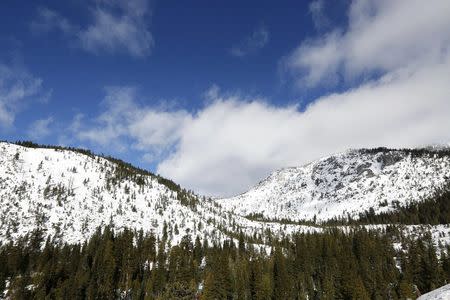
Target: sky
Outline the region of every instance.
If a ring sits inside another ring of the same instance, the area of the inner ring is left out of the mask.
[[[221,197],[242,193],[277,169],[302,165],[324,156],[354,148],[385,146],[394,148],[417,147],[433,144],[450,144],[450,0],[410,0],[216,1],[104,0],[30,1],[4,0],[0,6],[0,141],[30,140],[38,143],[88,148],[99,154],[112,155],[166,177],[200,194]]]

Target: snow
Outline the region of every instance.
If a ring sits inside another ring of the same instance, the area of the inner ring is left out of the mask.
[[[92,236],[98,228],[108,225],[120,232],[126,228],[154,233],[157,238],[162,239],[164,223],[168,226],[168,246],[178,244],[183,236],[190,234],[193,240],[197,235],[202,240],[207,239],[209,243],[221,243],[226,239],[231,239],[237,244],[237,236],[240,232],[249,237],[261,237],[254,248],[269,253],[271,249],[265,245],[271,239],[266,233],[269,229],[273,236],[288,237],[294,233],[323,232],[327,227],[286,224],[275,222],[249,220],[245,215],[253,213],[262,213],[266,218],[280,219],[285,218],[302,219],[316,215],[320,219],[363,211],[374,205],[376,211],[392,209],[390,205],[395,198],[405,204],[431,193],[445,181],[450,165],[448,158],[422,157],[418,158],[396,153],[401,159],[392,165],[384,165],[377,160],[381,154],[363,154],[353,151],[323,159],[300,168],[290,168],[276,172],[249,192],[234,198],[214,200],[198,198],[198,203],[193,207],[182,205],[174,192],[151,175],[142,175],[144,185],[138,185],[135,181],[127,179],[117,179],[115,185],[111,182],[115,177],[116,164],[102,157],[85,155],[74,151],[24,147],[0,141],[0,243],[16,241],[38,228],[47,236],[55,237],[55,242],[80,243]],[[446,225],[431,226],[402,226],[403,234],[419,238],[429,231],[437,247],[450,244],[450,227]],[[384,230],[387,225],[367,225],[367,229]],[[375,175],[371,177],[363,175],[369,168]],[[347,231],[352,227],[342,226],[340,230]],[[386,199],[388,206],[378,206]],[[341,181],[345,187],[336,189]],[[402,180],[406,175],[410,176],[410,180]],[[322,181],[316,186],[315,179]]]
[[[417,300],[449,300],[450,298],[450,284],[444,286],[432,291],[417,298]]]
[[[244,216],[258,214],[267,219],[287,219],[295,221],[310,220],[324,221],[334,218],[344,218],[348,216],[357,219],[361,213],[373,208],[375,213],[390,211],[395,209],[396,205],[404,206],[411,202],[420,201],[431,195],[439,188],[450,181],[450,156],[439,157],[431,152],[420,156],[414,156],[406,151],[399,150],[372,152],[357,150],[351,150],[346,152],[324,158],[301,167],[286,168],[275,172],[246,193],[230,198],[215,200],[226,210]]]
[[[126,179],[118,180],[116,184],[109,183],[114,177],[116,164],[102,157],[85,155],[74,151],[24,147],[13,144],[0,142],[0,242],[15,241],[38,228],[42,229],[45,236],[56,236],[56,242],[79,243],[93,235],[98,227],[109,225],[117,232],[127,228],[152,232],[159,238],[163,237],[164,221],[168,226],[168,237],[170,245],[175,245],[187,234],[220,243],[225,239],[233,238],[227,232],[235,233],[240,231],[249,236],[262,235],[269,229],[275,234],[289,234],[300,231],[304,232],[321,230],[313,227],[251,221],[222,210],[216,203],[207,199],[201,201],[194,207],[182,205],[173,191],[159,182],[155,176],[142,176],[146,184],[139,186],[136,182]],[[58,197],[58,190],[62,191]]]

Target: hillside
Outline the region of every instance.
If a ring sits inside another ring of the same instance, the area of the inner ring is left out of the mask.
[[[310,299],[321,298],[370,299],[369,294],[378,299],[397,299],[412,298],[450,281],[450,226],[449,190],[434,196],[438,190],[448,185],[449,156],[447,150],[355,150],[323,159],[305,166],[278,171],[247,193],[231,199],[211,200],[186,190],[169,180],[116,159],[95,155],[88,150],[35,145],[31,143],[14,144],[2,142],[0,146],[0,287],[0,299],[60,298],[66,299],[192,299],[199,296],[203,299],[254,299],[257,293],[264,299]],[[304,222],[310,220],[342,219],[349,214],[355,218],[367,210],[373,212],[362,216],[362,221]]]
[[[156,176],[138,174],[107,159],[66,150],[28,148],[12,144],[0,143],[0,205],[5,209],[1,209],[0,240],[15,239],[38,227],[48,235],[63,239],[68,242],[79,242],[92,235],[98,226],[112,225],[114,229],[131,228],[152,230],[162,235],[164,221],[178,226],[180,231],[195,227],[193,223],[197,221],[192,210],[177,199],[177,192],[160,183]]]
[[[46,237],[51,237],[57,242],[78,243],[86,240],[93,235],[98,227],[103,228],[108,225],[118,232],[126,228],[139,231],[152,232],[159,238],[167,236],[169,241],[176,245],[187,234],[207,239],[211,242],[223,240],[228,237],[236,237],[241,233],[258,242],[263,243],[263,233],[267,231],[288,233],[296,231],[320,229],[310,227],[257,222],[221,211],[217,204],[183,189],[169,180],[160,177],[115,159],[95,155],[85,150],[54,148],[50,147],[44,148],[31,145],[24,146],[2,142],[0,148],[0,242],[16,241],[37,229]]]
[[[380,148],[369,150],[352,150],[324,158],[300,167],[286,168],[275,172],[247,192],[238,196],[216,201],[226,210],[231,211],[242,216],[249,216],[255,219],[284,219],[293,221],[310,220],[323,221],[346,218],[357,219],[361,213],[369,211],[376,214],[389,212],[412,203],[419,202],[433,195],[450,182],[450,150],[444,149],[392,150]]]
[[[237,238],[243,233],[247,241],[258,244],[265,244],[273,236],[286,236],[296,232],[322,232],[324,227],[298,225],[284,220],[321,220],[345,217],[349,214],[353,217],[372,208],[376,214],[395,211],[395,207],[417,202],[433,193],[447,182],[450,175],[450,160],[447,151],[425,150],[421,151],[393,150],[355,150],[322,159],[302,167],[285,169],[276,172],[247,193],[233,198],[214,201],[185,190],[171,181],[113,158],[97,156],[86,150],[45,147],[25,143],[21,145],[2,142],[0,148],[0,242],[15,241],[37,229],[46,237],[50,236],[57,242],[77,243],[85,241],[99,228],[109,225],[117,232],[127,228],[139,231],[152,232],[159,238],[166,236],[175,245],[186,234],[211,241],[222,241],[228,237]],[[432,230],[437,232],[448,231],[441,227]]]

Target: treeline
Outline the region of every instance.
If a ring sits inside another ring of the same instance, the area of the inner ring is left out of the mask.
[[[403,153],[411,155],[413,157],[421,157],[425,155],[435,155],[440,158],[450,156],[450,147],[434,148],[407,148],[395,149],[383,147],[379,147],[375,148],[370,148],[360,149],[359,151],[364,154],[368,154],[387,153],[395,151],[403,152]]]
[[[402,207],[398,202],[395,206],[394,210],[388,212],[376,213],[373,208],[360,214],[358,219],[353,219],[349,217],[342,219],[333,219],[324,223],[324,225],[356,225],[379,224],[397,224],[412,225],[427,224],[431,225],[446,224],[450,224],[450,186],[447,186],[424,201],[410,203]]]
[[[36,232],[15,244],[0,246],[0,295],[4,292],[11,299],[323,299],[397,299],[414,298],[441,285],[450,280],[450,259],[444,252],[439,259],[430,237],[419,240],[404,240],[401,251],[394,251],[389,235],[363,230],[357,230],[346,233],[334,230],[320,234],[297,234],[290,240],[275,241],[269,246],[249,246],[243,239],[211,245],[197,237],[185,236],[178,245],[169,247],[165,237],[158,241],[154,235],[126,230],[118,234],[107,228],[99,231],[82,245],[54,245],[48,240],[43,244],[42,234]]]
[[[436,196],[425,201],[421,202],[412,203],[402,207],[398,207],[396,211],[376,214],[370,211],[363,214],[360,217],[359,223],[374,224],[400,223],[403,224],[429,224],[433,225],[442,224],[450,224],[450,191],[444,191]]]

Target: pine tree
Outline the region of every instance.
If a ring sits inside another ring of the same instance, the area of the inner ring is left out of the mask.
[[[152,283],[153,283],[152,290],[155,295],[158,295],[162,293],[166,284],[167,280],[166,262],[165,247],[165,240],[161,240],[159,244],[156,262],[156,266],[154,272],[152,272],[153,276]]]
[[[195,289],[188,285],[178,282],[174,282],[169,284],[162,298],[164,299],[171,300],[190,300],[195,299],[196,292]]]
[[[285,262],[285,258],[280,247],[275,247],[273,258],[273,299],[289,299],[289,288],[290,284]]]
[[[103,249],[97,252],[95,266],[96,271],[94,276],[96,283],[96,292],[94,293],[98,299],[112,299],[116,297],[115,290],[115,284],[114,279],[116,264],[115,266],[113,243],[111,240],[107,239],[103,244]]]
[[[230,270],[229,271],[228,257],[225,255],[218,255],[214,253],[208,257],[207,262],[207,266],[208,270],[205,277],[204,289],[203,290],[202,299],[233,299],[233,294]]]

